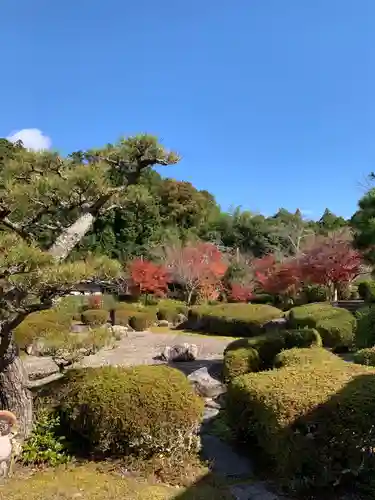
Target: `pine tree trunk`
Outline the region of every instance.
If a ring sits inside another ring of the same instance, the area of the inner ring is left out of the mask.
[[[63,231],[63,232],[56,240],[49,250],[53,257],[58,261],[64,261],[75,247],[92,227],[96,217],[90,213],[86,213],[78,218],[73,224]]]
[[[12,411],[17,416],[17,441],[22,441],[29,436],[32,429],[33,421],[33,404],[32,395],[28,388],[28,376],[19,355],[18,349],[13,341],[10,343],[5,356],[1,361],[0,370],[0,409],[4,409]]]

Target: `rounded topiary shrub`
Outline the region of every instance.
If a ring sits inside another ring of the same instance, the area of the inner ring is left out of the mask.
[[[320,492],[325,492],[336,483],[341,485],[344,477],[357,486],[363,480],[367,481],[374,469],[375,457],[369,450],[375,446],[375,439],[372,431],[375,408],[375,370],[339,360],[334,362],[294,365],[258,373],[251,373],[236,377],[228,387],[226,410],[228,423],[237,438],[249,444],[249,450],[253,450],[256,444],[259,455],[265,457],[273,472],[285,485],[296,489],[317,486]],[[302,493],[301,497],[306,498],[306,488]]]
[[[365,280],[358,283],[358,291],[360,298],[366,301],[367,302],[375,302],[375,281],[373,280]]]
[[[71,315],[62,311],[52,309],[46,311],[38,312],[30,314],[22,323],[15,328],[14,333],[15,340],[19,347],[22,349],[32,344],[36,341],[44,338],[48,336],[57,336],[67,331],[70,327],[72,319]]]
[[[322,338],[317,330],[312,328],[306,328],[299,330],[287,330],[280,333],[284,339],[284,349],[298,348],[311,347],[309,346],[322,347],[323,345]]]
[[[318,332],[313,329],[306,328],[299,330],[287,330],[270,333],[251,338],[238,339],[230,343],[226,348],[223,355],[227,357],[230,352],[235,352],[238,350],[244,350],[253,349],[257,351],[259,358],[259,369],[267,369],[273,367],[275,358],[282,350],[297,347],[301,348],[308,347],[320,347],[322,344],[322,340]],[[248,372],[257,370],[245,370]]]
[[[333,353],[321,347],[311,347],[307,348],[294,348],[282,351],[275,357],[274,366],[276,368],[315,364],[319,366],[329,363],[343,363],[343,360]]]
[[[356,312],[357,324],[355,339],[355,343],[358,348],[364,348],[371,347],[375,345],[375,305],[370,305],[360,309]]]
[[[228,303],[214,306],[197,306],[189,309],[188,322],[187,328],[217,335],[250,337],[258,335],[262,332],[263,325],[272,320],[280,318],[284,315],[281,310],[269,305],[259,304]]]
[[[288,318],[289,325],[293,328],[303,328],[305,327],[317,329],[321,336],[324,346],[336,349],[340,349],[349,348],[353,345],[356,326],[356,321],[354,316],[348,311],[344,309],[332,306],[326,303],[314,303],[296,307],[290,310]]]
[[[238,376],[246,373],[258,371],[260,367],[261,363],[259,355],[257,350],[250,347],[245,347],[230,351],[227,351],[224,357],[224,363],[223,372],[224,378],[226,382],[230,382],[234,378]]]
[[[103,325],[107,322],[109,318],[109,314],[108,311],[100,309],[93,309],[91,310],[87,310],[82,313],[82,322],[85,324],[92,326],[99,326]]]
[[[114,311],[114,324],[117,325],[127,326],[129,323],[129,318],[132,314],[131,312],[124,310],[120,309]]]
[[[359,364],[369,366],[375,366],[375,347],[370,347],[372,348],[365,348],[360,350],[355,353],[353,359],[356,364]]]
[[[175,308],[169,307],[163,307],[158,309],[157,315],[157,319],[162,321],[163,320],[167,321],[171,323],[175,323],[177,320],[179,316],[179,312]]]
[[[144,331],[151,327],[155,321],[155,317],[154,315],[147,312],[134,312],[129,318],[129,325],[136,331]]]
[[[172,454],[179,451],[196,450],[198,442],[196,434],[203,411],[203,402],[194,392],[187,378],[178,370],[164,366],[140,366],[131,368],[110,367],[92,368],[69,372],[67,376],[67,384],[63,390],[61,409],[64,421],[80,438],[90,451],[116,455],[136,454],[147,457],[157,453]]]

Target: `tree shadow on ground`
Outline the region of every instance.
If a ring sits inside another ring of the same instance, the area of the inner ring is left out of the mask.
[[[234,500],[234,496],[230,492],[230,483],[224,479],[221,479],[211,473],[209,473],[200,479],[194,484],[181,493],[176,495],[173,500]]]
[[[210,376],[219,381],[221,381],[221,378],[223,362],[222,359],[198,359],[193,361],[169,362],[167,363],[170,367],[178,369],[182,372],[187,376],[201,368],[206,368]]]

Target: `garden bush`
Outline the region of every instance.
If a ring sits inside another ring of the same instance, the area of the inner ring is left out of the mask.
[[[112,332],[108,328],[102,327],[98,327],[90,330],[84,334],[77,335],[68,331],[62,332],[58,334],[50,334],[43,338],[43,342],[42,349],[43,355],[50,356],[57,359],[62,360],[69,364],[79,361],[86,355],[94,354],[104,347],[109,347],[114,345],[114,340]]]
[[[259,370],[261,365],[261,362],[259,354],[257,350],[251,347],[244,347],[235,350],[229,351],[225,354],[224,359],[223,374],[226,382],[230,382],[234,378],[240,375],[251,372],[255,372]]]
[[[354,335],[356,327],[356,321],[353,315],[345,309],[334,307],[326,303],[314,303],[296,307],[289,311],[288,321],[291,328],[302,328],[307,327],[317,329],[321,336],[324,346],[336,349],[350,348],[354,342]]]
[[[303,290],[307,303],[326,302],[328,299],[328,291],[326,286],[316,284],[312,284],[310,285],[306,285]]]
[[[14,333],[14,337],[16,342],[21,349],[23,349],[32,344],[39,339],[45,338],[47,336],[56,335],[56,336],[66,331],[70,327],[71,321],[71,316],[65,312],[52,309],[51,310],[43,311],[30,314],[22,323],[15,328]]]
[[[70,457],[67,452],[65,440],[59,433],[60,421],[59,416],[54,414],[54,412],[46,408],[39,409],[39,411],[30,436],[22,446],[21,462],[25,465],[38,466],[45,465],[55,467],[61,464],[65,464],[70,461]]]
[[[298,347],[281,351],[276,357],[274,361],[274,367],[277,368],[289,366],[299,366],[305,364],[315,364],[322,365],[326,363],[338,362],[342,363],[342,359],[333,353],[323,348],[311,346],[313,347],[301,348]]]
[[[54,307],[51,311],[57,311],[73,318],[75,316],[79,317],[80,321],[80,316],[84,306],[86,297],[81,295],[77,296],[72,295],[70,296],[66,296],[61,298]]]
[[[294,347],[309,347],[314,346],[318,347],[322,345],[321,337],[317,331],[313,329],[305,329],[301,330],[288,330],[270,333],[251,338],[237,339],[228,345],[224,352],[224,364],[230,366],[234,363],[240,363],[235,355],[230,353],[240,350],[250,350],[250,357],[252,350],[256,350],[259,357],[259,364],[257,369],[264,369],[271,368],[274,364],[275,357],[284,349],[290,349]],[[245,371],[246,364],[242,362],[241,365]],[[238,357],[244,359],[244,353]],[[247,371],[256,371],[254,368]],[[231,372],[231,368],[229,368],[227,373]],[[232,361],[233,356],[235,361]]]
[[[151,327],[155,321],[155,316],[154,314],[147,311],[143,312],[139,311],[135,312],[130,316],[129,321],[129,325],[136,331],[144,331]]]
[[[160,320],[165,320],[171,323],[175,323],[177,321],[179,313],[175,308],[174,308],[163,307],[158,309],[157,314],[157,319]]]
[[[361,349],[355,353],[353,358],[355,363],[368,366],[375,366],[375,347],[371,347],[369,348],[365,348]]]
[[[251,297],[251,303],[254,304],[262,304],[273,305],[275,301],[275,297],[273,295],[267,294],[259,294]]]
[[[358,348],[362,348],[371,347],[375,345],[375,305],[371,305],[363,307],[356,312],[357,324],[356,332],[355,337],[355,343]]]
[[[127,326],[129,323],[129,318],[132,314],[132,312],[121,309],[118,309],[114,311],[114,324],[117,325]]]
[[[66,386],[61,392],[61,410],[65,423],[80,437],[81,445],[85,444],[90,451],[120,456],[125,454],[135,454],[147,457],[157,453],[172,454],[188,450],[196,451],[197,441],[196,434],[202,414],[203,406],[202,400],[196,395],[186,377],[178,370],[164,366],[139,366],[131,368],[108,367],[87,369],[68,372]]]
[[[87,325],[94,326],[98,326],[103,325],[108,322],[109,318],[109,314],[108,311],[101,309],[89,309],[91,310],[87,310],[82,313],[82,322]]]
[[[361,298],[367,302],[375,302],[375,281],[373,280],[365,280],[358,283],[358,291],[360,298]]]
[[[212,334],[242,337],[250,337],[261,334],[262,326],[269,321],[283,316],[283,312],[272,306],[260,304],[245,304],[237,303],[235,304],[225,304],[213,306],[196,306],[189,310],[188,320],[188,328],[194,329]]]
[[[375,456],[371,451],[375,446],[375,437],[373,433],[373,417],[375,410],[375,370],[362,366],[339,361],[325,364],[313,363],[286,367],[258,373],[251,373],[236,377],[228,387],[227,402],[226,408],[229,422],[239,439],[244,440],[253,448],[254,444],[258,446],[265,458],[269,460],[280,479],[297,487],[315,486],[325,488],[339,483],[344,479],[351,480],[355,483],[371,476],[375,463]]]

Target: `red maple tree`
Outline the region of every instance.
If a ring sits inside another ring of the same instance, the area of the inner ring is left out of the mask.
[[[228,302],[246,302],[250,301],[253,296],[253,291],[252,287],[244,285],[240,283],[231,283],[228,288],[227,293]]]
[[[141,259],[134,259],[129,266],[130,276],[133,284],[137,286],[141,294],[145,294],[147,299],[147,294],[153,294],[159,296],[164,296],[167,290],[168,280],[169,282],[167,271],[164,266],[156,264],[150,261]]]
[[[256,282],[258,286],[262,291],[270,294],[290,296],[294,296],[299,292],[303,285],[300,267],[298,258],[293,258],[287,259],[281,262],[277,262],[274,256],[270,255],[260,259],[256,259],[253,263],[253,268]]]
[[[299,262],[299,266],[302,279],[307,282],[324,285],[330,290],[331,300],[337,300],[337,290],[339,284],[349,283],[361,273],[363,263],[361,254],[353,248],[350,240],[342,235],[334,235],[318,239],[305,251]]]
[[[190,304],[194,294],[199,294],[205,299],[216,299],[220,293],[221,287],[221,279],[225,273],[227,266],[223,255],[217,247],[210,243],[199,242],[197,243],[190,243],[185,246],[179,246],[171,247],[166,249],[166,265],[174,280],[184,288],[186,293],[186,302]]]

